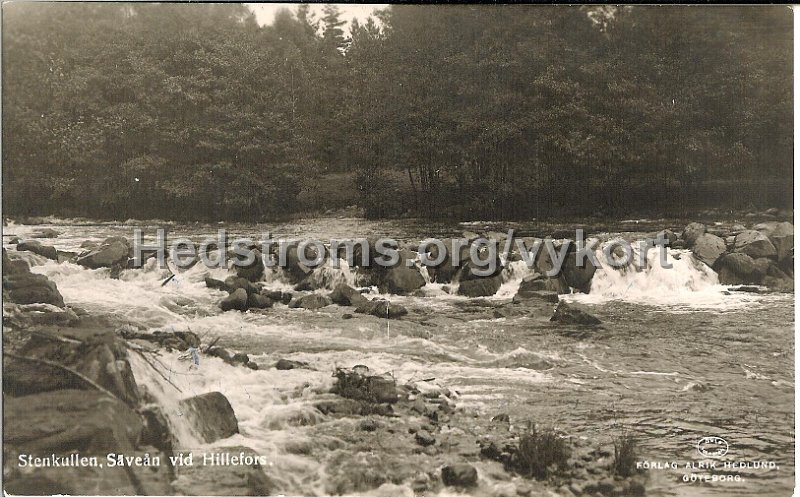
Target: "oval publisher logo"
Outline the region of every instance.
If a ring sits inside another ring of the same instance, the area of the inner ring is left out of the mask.
[[[720,458],[726,455],[729,449],[729,445],[727,441],[720,437],[712,436],[708,436],[700,439],[697,444],[697,449],[700,454],[706,457],[713,458]]]

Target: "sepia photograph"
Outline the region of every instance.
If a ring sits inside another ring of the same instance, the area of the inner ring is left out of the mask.
[[[5,495],[143,495],[445,497],[789,497],[795,492],[794,10],[788,5],[671,5],[208,3],[17,0],[2,2],[2,488]]]

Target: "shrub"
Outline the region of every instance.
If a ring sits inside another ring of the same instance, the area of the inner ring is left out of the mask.
[[[638,458],[638,443],[636,438],[624,430],[621,435],[614,440],[614,458],[613,469],[614,473],[623,477],[629,477],[635,473],[635,465]]]
[[[531,425],[526,433],[522,434],[510,460],[510,467],[521,475],[538,479],[543,479],[556,470],[564,471],[568,467],[567,463],[570,456],[570,449],[565,441],[552,429],[539,430],[535,425]]]

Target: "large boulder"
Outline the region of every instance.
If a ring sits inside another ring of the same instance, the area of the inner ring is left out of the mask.
[[[264,274],[265,266],[264,268],[262,252],[254,248],[250,253],[254,256],[254,260],[251,264],[244,266],[234,265],[237,276],[245,279],[251,282],[255,282],[260,280]],[[245,257],[237,257],[237,261],[244,261]]]
[[[763,275],[759,274],[758,267],[753,258],[744,253],[735,252],[727,254],[719,258],[715,266],[720,283],[726,285],[745,284],[758,283]]]
[[[793,256],[793,235],[784,235],[782,236],[772,236],[770,239],[775,247],[778,262],[782,262],[790,260]]]
[[[594,326],[601,324],[601,321],[596,317],[572,304],[561,301],[554,311],[553,315],[550,319],[551,322],[556,322],[562,324]]]
[[[329,297],[333,303],[343,306],[357,306],[363,303],[367,302],[367,298],[363,296],[360,292],[344,283],[339,283],[329,295]]]
[[[315,269],[307,266],[300,261],[298,250],[298,243],[293,243],[286,248],[286,254],[285,263],[282,267],[290,279],[291,283],[296,284],[300,282],[308,276]],[[304,253],[306,260],[314,260],[317,255],[313,246],[306,246]]]
[[[735,241],[734,252],[743,253],[753,258],[766,257],[777,257],[777,252],[773,244],[768,237],[759,231],[751,230],[747,230],[736,235]]]
[[[64,300],[57,288],[55,283],[43,275],[30,273],[19,273],[4,276],[3,281],[3,288],[7,293],[9,301],[19,304],[26,304],[41,303],[50,304],[59,307],[64,307]]]
[[[16,251],[28,251],[42,256],[52,260],[58,260],[58,252],[56,248],[51,246],[43,245],[38,240],[23,241],[16,245]]]
[[[100,456],[104,459],[107,453],[130,453],[138,442],[143,426],[140,416],[124,403],[97,390],[82,390],[68,389],[39,393],[22,397],[5,397],[4,402],[4,448],[19,453],[31,454],[38,457],[46,457],[51,454],[62,455],[79,452],[81,456]]]
[[[220,306],[223,311],[235,310],[244,311],[248,309],[248,294],[243,288],[238,288],[221,302]]]
[[[97,248],[80,255],[77,259],[76,263],[87,268],[92,269],[117,266],[125,266],[130,255],[131,248],[126,239],[119,237],[112,237],[107,239]]]
[[[685,227],[682,234],[682,238],[685,242],[687,248],[691,248],[694,244],[697,239],[706,232],[706,226],[703,224],[695,222],[692,222]]]
[[[587,256],[581,261],[583,265],[579,267],[577,259],[577,246],[573,243],[565,259],[562,269],[562,274],[565,282],[568,286],[576,289],[584,293],[589,293],[591,285],[591,281],[596,271],[596,267],[592,263]]]
[[[712,234],[706,233],[701,235],[696,239],[692,250],[696,258],[708,265],[708,266],[713,267],[716,262],[726,251],[726,245],[724,239]]]
[[[493,276],[478,278],[464,280],[459,283],[458,294],[472,298],[479,297],[491,296],[497,293],[502,284],[502,278],[500,274]]]
[[[771,221],[763,223],[759,223],[752,228],[762,233],[770,239],[777,236],[785,236],[794,234],[794,228],[792,223],[788,222],[782,222]]]
[[[130,406],[136,406],[139,402],[139,390],[127,357],[128,350],[123,340],[113,332],[106,328],[78,327],[73,329],[55,326],[40,329],[38,333],[31,337],[19,351],[19,355],[35,361],[30,361],[46,370],[44,361],[61,366],[78,373],[95,384],[102,387]],[[14,388],[17,395],[26,395],[26,380],[18,375],[9,386]],[[61,370],[61,376],[70,376],[66,370]],[[60,337],[71,338],[70,342],[64,342]],[[35,389],[44,390],[38,387],[31,387],[31,391]]]
[[[300,308],[312,310],[320,309],[333,303],[330,298],[319,294],[309,294],[296,299],[290,303],[289,308]]]
[[[2,248],[2,269],[3,275],[7,276],[19,274],[26,274],[30,273],[30,267],[26,261],[19,259],[10,259],[5,248]]]
[[[412,293],[425,285],[426,283],[424,278],[416,266],[407,267],[401,259],[401,263],[394,267],[388,268],[387,267],[378,286],[381,293],[388,293],[398,295],[408,295]]]
[[[196,431],[205,442],[210,443],[220,439],[227,438],[239,433],[238,421],[227,398],[221,392],[211,392],[179,401],[182,411],[186,416],[187,421],[192,424]]]

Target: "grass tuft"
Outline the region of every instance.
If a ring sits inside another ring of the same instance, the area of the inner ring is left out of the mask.
[[[571,450],[566,441],[562,438],[552,429],[538,429],[533,423],[526,432],[522,434],[510,460],[510,467],[521,475],[538,479],[544,479],[549,475],[557,471],[563,471],[567,469]]]
[[[613,470],[615,474],[624,477],[632,476],[635,472],[635,465],[638,458],[638,441],[634,436],[624,430],[622,434],[614,439],[614,457]]]

